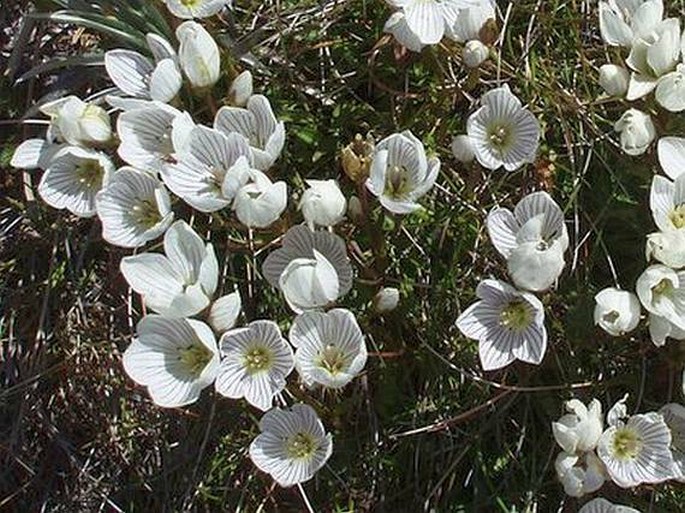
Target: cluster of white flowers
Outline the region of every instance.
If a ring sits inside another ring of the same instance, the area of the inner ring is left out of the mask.
[[[658,412],[628,415],[626,405],[627,396],[615,404],[606,416],[606,429],[604,422],[601,403],[595,398],[587,406],[577,399],[566,401],[567,414],[551,424],[554,438],[562,450],[555,461],[555,469],[566,493],[571,496],[578,497],[595,492],[601,488],[606,480],[611,480],[623,489],[647,483],[657,483],[673,479],[683,482],[685,478],[683,471],[685,460],[683,437],[685,433],[685,407],[675,403],[667,404]]]

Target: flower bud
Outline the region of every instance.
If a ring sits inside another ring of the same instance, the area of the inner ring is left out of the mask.
[[[624,97],[628,89],[630,76],[628,71],[624,68],[620,66],[612,64],[606,64],[601,67],[599,73],[599,82],[601,86],[608,95],[614,97]]]
[[[400,294],[398,289],[390,287],[384,287],[376,294],[373,300],[373,306],[378,313],[385,313],[393,310],[399,305]]]
[[[341,163],[344,171],[349,178],[356,183],[362,183],[368,178],[375,146],[373,139],[369,133],[365,139],[361,134],[357,134],[352,142],[345,147],[341,153]]]
[[[348,201],[348,205],[347,214],[354,222],[358,223],[362,220],[363,216],[363,210],[361,202],[357,196],[351,196]]]
[[[470,163],[475,159],[475,154],[471,138],[467,135],[463,134],[457,136],[453,139],[451,147],[454,157],[460,162],[466,164]]]
[[[488,47],[478,40],[470,40],[465,45],[462,51],[463,63],[470,68],[478,68],[489,56],[489,52]]]
[[[228,97],[230,103],[235,106],[244,107],[249,99],[253,92],[253,81],[252,74],[246,70],[239,74],[234,80],[229,88]]]
[[[40,111],[52,118],[49,130],[50,136],[76,146],[107,142],[111,137],[111,129],[110,118],[105,109],[92,103],[87,103],[74,96],[64,98],[44,104],[40,107]]]
[[[594,323],[613,336],[620,336],[635,329],[639,323],[641,310],[640,303],[636,295],[630,292],[621,290],[614,288],[606,288],[599,292],[595,297],[596,304],[594,312]]]
[[[313,229],[316,225],[323,226],[332,226],[340,222],[343,218],[345,214],[347,206],[347,202],[338,185],[335,180],[305,180],[309,188],[304,193],[300,202],[300,208],[308,225]]]
[[[193,21],[185,21],[176,30],[176,35],[179,42],[179,60],[181,67],[194,88],[205,88],[213,86],[218,80],[220,75],[220,56],[218,46],[212,37],[203,26]]]
[[[616,132],[620,133],[620,141],[623,151],[629,155],[637,156],[645,153],[650,145],[656,137],[656,129],[649,115],[637,109],[632,108],[627,110],[619,120],[615,124],[614,128]]]

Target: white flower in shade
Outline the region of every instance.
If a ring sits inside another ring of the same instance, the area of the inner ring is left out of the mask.
[[[681,63],[677,65],[676,70],[666,74],[659,79],[655,93],[655,97],[658,103],[667,110],[671,112],[682,112],[685,108],[685,64]]]
[[[124,247],[139,247],[163,234],[173,221],[174,215],[171,209],[170,197],[164,185],[155,177],[147,173],[128,167],[123,167],[113,174],[110,181],[96,196],[96,206],[98,215],[103,225],[103,238],[109,243]]]
[[[162,103],[154,102],[145,107],[131,109],[121,113],[117,121],[117,131],[120,141],[117,152],[124,161],[135,168],[156,173],[162,169],[175,153],[173,133],[174,121],[181,113],[174,108]]]
[[[636,284],[637,295],[645,309],[652,314],[664,318],[677,326],[680,330],[685,330],[685,271],[678,272],[664,265],[656,264],[647,268],[639,277]]]
[[[650,206],[655,223],[661,231],[665,232],[677,230],[685,229],[685,174],[677,177],[674,182],[662,176],[656,175],[653,178],[650,191]]]
[[[606,417],[610,427],[601,435],[596,452],[605,465],[608,474],[617,485],[624,488],[632,487],[645,483],[658,483],[672,478],[674,462],[670,447],[672,439],[671,433],[662,416],[653,412],[627,417],[624,403],[626,398],[615,405]]]
[[[32,138],[24,141],[16,148],[10,162],[10,166],[21,169],[46,169],[52,159],[58,152],[66,147],[65,145],[52,143],[44,139],[36,138]]]
[[[468,135],[463,134],[455,137],[452,142],[451,149],[454,156],[459,162],[466,164],[472,163],[475,158],[475,152],[472,140]]]
[[[242,308],[241,295],[237,291],[221,297],[217,299],[212,303],[208,317],[208,321],[211,327],[218,333],[223,333],[234,327]]]
[[[267,175],[255,169],[249,169],[248,174],[250,182],[238,189],[233,204],[233,209],[239,221],[250,228],[265,228],[276,222],[287,207],[287,184],[282,181],[272,182]]]
[[[333,226],[342,221],[347,209],[347,202],[336,181],[334,180],[304,180],[309,187],[303,194],[299,206],[308,225],[312,230],[316,226]]]
[[[585,504],[579,511],[579,513],[641,513],[640,511],[630,507],[620,505],[616,505],[603,498],[595,498]]]
[[[235,106],[240,107],[245,107],[249,99],[253,93],[253,78],[250,71],[246,70],[241,73],[234,79],[229,88],[228,97],[230,103]]]
[[[662,21],[664,8],[662,0],[610,0],[600,1],[599,6],[600,29],[602,37],[607,44],[614,46],[623,46],[630,47],[636,38],[647,36]]]
[[[596,446],[603,431],[603,420],[601,404],[597,399],[593,399],[587,407],[578,399],[573,399],[565,403],[566,410],[570,412],[564,415],[556,422],[552,422],[552,429],[555,440],[565,452],[572,453],[592,451]]]
[[[170,43],[160,36],[149,32],[146,38],[149,47],[154,58],[154,62],[147,57],[137,52],[126,49],[116,49],[105,52],[105,68],[112,82],[126,95],[145,100],[154,100],[162,102],[169,102],[177,95],[182,85],[182,76],[179,68],[177,55]]]
[[[287,487],[307,481],[323,466],[332,454],[332,436],[326,432],[323,425],[313,408],[305,404],[296,404],[287,409],[275,408],[267,412],[260,421],[259,426],[261,432],[252,442],[249,449],[249,455],[256,467],[272,476],[280,486]]]
[[[392,34],[397,42],[411,51],[419,53],[423,49],[424,45],[419,38],[408,26],[405,15],[402,11],[397,11],[392,14],[385,24],[383,31],[386,33]]]
[[[634,41],[630,54],[626,62],[633,71],[630,81],[626,99],[632,101],[644,97],[657,87],[661,77],[674,70],[678,62],[681,50],[681,42],[680,21],[674,17],[660,22],[649,34]]]
[[[664,317],[649,313],[649,331],[652,342],[658,347],[663,346],[666,342],[667,338],[672,338],[676,340],[685,340],[685,331]]]
[[[268,99],[262,95],[252,95],[248,100],[245,108],[226,106],[220,108],[214,120],[214,127],[226,133],[235,132],[243,136],[249,141],[253,154],[254,164],[257,169],[264,171],[268,170],[278,158],[283,148],[285,141],[285,128],[284,123],[277,120]]]
[[[363,370],[367,359],[367,350],[362,333],[353,314],[347,309],[333,309],[326,313],[318,312],[306,312],[296,317],[290,330],[289,339],[296,349],[295,356],[296,368],[304,383],[308,386],[320,385],[331,388],[340,388],[346,385]]]
[[[657,232],[647,235],[646,248],[645,252],[647,261],[654,259],[667,266],[675,269],[679,269],[685,267],[685,230],[671,230],[664,232]]]
[[[166,232],[164,238],[164,248],[166,256],[158,253],[144,253],[123,258],[120,265],[121,271],[131,288],[142,296],[147,307],[167,317],[190,317],[202,311],[209,305],[217,286],[218,276],[218,263],[211,243],[206,243],[183,221],[176,221]]]
[[[82,217],[89,217],[96,214],[96,195],[108,182],[115,168],[108,156],[103,153],[75,146],[68,146],[55,153],[47,165],[38,187],[38,191],[43,200],[49,205],[58,209],[66,209],[75,214]]]
[[[170,12],[175,16],[182,19],[204,18],[212,16],[220,12],[226,6],[230,6],[233,0],[166,0],[166,5]]]
[[[298,225],[289,229],[284,238],[282,247],[270,253],[264,262],[262,272],[267,281],[282,292],[290,307],[297,313],[307,310],[323,308],[349,292],[352,286],[353,274],[347,254],[344,239],[332,233],[323,231],[314,232],[304,225]]]
[[[85,102],[75,96],[70,96],[40,105],[40,111],[51,118],[51,124],[48,130],[48,139],[63,141],[75,146],[104,143],[111,139],[111,125],[109,116],[105,109],[93,103]]]
[[[628,90],[630,75],[626,69],[620,66],[612,64],[605,64],[600,67],[599,74],[599,84],[609,96],[616,97],[624,97]]]
[[[373,297],[373,305],[375,310],[380,313],[387,313],[397,308],[400,298],[400,293],[398,289],[393,287],[384,287]]]
[[[634,330],[639,323],[641,310],[640,303],[636,295],[630,292],[611,287],[602,290],[595,295],[594,322],[610,335],[615,336],[621,336]]]
[[[294,368],[293,352],[290,346],[282,336],[280,330],[275,322],[266,320],[256,320],[244,327],[230,330],[223,334],[220,340],[221,364],[215,384],[217,392],[227,397],[235,399],[244,398],[252,405],[264,411],[272,407],[273,398],[285,388],[287,378]]]
[[[235,133],[227,135],[219,131],[203,126],[195,126],[190,133],[185,151],[177,153],[177,162],[163,166],[160,174],[168,188],[194,208],[203,212],[211,212],[223,209],[231,205],[239,189],[250,180],[250,171],[251,153],[249,145],[243,137]]]
[[[467,133],[472,140],[476,157],[483,167],[493,170],[503,167],[509,171],[514,171],[526,163],[533,162],[536,156],[540,134],[540,126],[535,116],[528,110],[523,107],[520,100],[510,92],[507,84],[484,94],[481,99],[481,107],[468,118],[467,125]]]
[[[637,109],[631,108],[626,111],[619,120],[615,123],[614,128],[616,132],[620,133],[620,141],[621,147],[626,154],[634,156],[644,154],[656,137],[656,130],[651,118],[649,115]]]
[[[457,327],[466,336],[479,341],[479,356],[484,370],[494,370],[502,368],[517,360],[538,365],[543,359],[547,345],[547,334],[544,324],[544,309],[542,303],[532,294],[519,291],[506,283],[496,280],[484,280],[477,286],[476,295],[480,300],[466,309],[457,320]]]
[[[423,144],[409,130],[389,136],[375,146],[375,151],[369,177],[365,184],[371,193],[378,197],[382,205],[391,212],[398,214],[407,214],[422,208],[416,201],[432,188],[438,175],[440,167],[440,161],[435,157],[428,159]]]
[[[580,454],[561,452],[557,457],[555,461],[555,469],[558,477],[564,488],[564,492],[568,495],[574,497],[580,497],[594,492],[601,488],[606,479],[606,473],[603,462],[596,456],[594,452],[587,452]]]
[[[459,42],[465,43],[475,41],[479,42],[482,29],[489,20],[496,20],[496,2],[493,0],[477,0],[469,1],[467,0],[461,4],[465,4],[458,14],[449,32],[450,37]]]
[[[179,407],[193,403],[198,399],[202,390],[213,383],[219,368],[219,353],[214,335],[209,327],[202,322],[189,319],[172,319],[152,314],[144,317],[137,325],[137,334],[123,356],[123,368],[129,376],[140,385],[146,386],[151,397],[156,404],[163,407]]]
[[[516,206],[513,213],[505,208],[495,208],[489,213],[486,223],[490,238],[497,251],[506,259],[510,275],[517,286],[528,290],[539,291],[549,288],[559,277],[565,264],[563,256],[569,245],[568,231],[565,225],[563,212],[556,202],[545,192],[539,191],[525,196]]]
[[[220,55],[218,46],[212,37],[202,25],[193,21],[186,21],[176,28],[176,36],[180,44],[179,49],[179,60],[180,66],[194,88],[201,89],[211,87],[217,82],[220,76]]]
[[[681,482],[685,482],[685,406],[675,403],[670,403],[663,406],[659,411],[670,430],[672,435],[671,450],[674,461],[674,468],[673,470],[674,478]]]
[[[465,65],[470,68],[477,68],[489,58],[489,48],[479,40],[469,40],[464,46],[462,53],[462,58]]]
[[[467,7],[475,2],[468,0],[387,0],[390,5],[400,9],[406,20],[407,30],[414,34],[423,45],[431,45],[439,43],[445,34],[452,36],[452,29],[457,19],[461,9]]]
[[[658,160],[665,174],[674,181],[682,174],[685,173],[685,138],[675,137],[662,137],[659,141],[657,147]]]

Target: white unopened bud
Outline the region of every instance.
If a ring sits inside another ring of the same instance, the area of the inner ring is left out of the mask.
[[[340,222],[343,218],[347,207],[346,200],[337,183],[335,180],[305,180],[309,187],[303,194],[300,204],[300,208],[306,221],[312,229],[317,225],[322,226],[332,226]]]
[[[454,156],[458,161],[466,164],[471,162],[475,159],[475,154],[471,138],[467,135],[458,135],[453,139],[451,147]]]
[[[650,145],[656,137],[656,129],[649,115],[639,110],[631,108],[626,111],[620,119],[616,122],[614,127],[615,131],[620,133],[620,141],[622,149],[629,155],[640,155],[645,153]]]
[[[398,289],[390,287],[384,287],[374,296],[373,304],[376,311],[380,313],[385,313],[393,310],[399,305],[400,294]]]
[[[228,95],[230,103],[235,106],[244,107],[252,94],[253,94],[253,81],[252,74],[246,70],[241,73],[235,78],[230,87]]]
[[[599,73],[599,82],[601,86],[608,95],[614,97],[624,97],[628,89],[630,76],[628,71],[624,68],[620,66],[612,64],[606,64],[601,67]]]
[[[478,68],[489,56],[489,51],[487,46],[478,40],[470,40],[465,45],[462,51],[463,63],[470,68]]]

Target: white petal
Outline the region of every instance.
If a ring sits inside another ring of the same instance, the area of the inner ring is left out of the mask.
[[[235,292],[224,296],[214,301],[210,310],[208,321],[215,331],[222,333],[232,328],[236,322],[241,310],[241,298],[239,292]]]
[[[110,78],[119,89],[128,95],[139,98],[148,99],[149,95],[147,83],[148,78],[153,71],[153,66],[150,60],[139,53],[134,51],[122,49],[116,49],[105,52],[105,68]]]
[[[170,102],[178,93],[182,85],[182,76],[174,60],[167,58],[159,62],[150,76],[149,86],[150,90],[150,97],[154,100],[165,102]]]
[[[662,137],[658,143],[657,151],[659,162],[666,175],[675,180],[681,174],[685,173],[685,138],[675,137]]]

